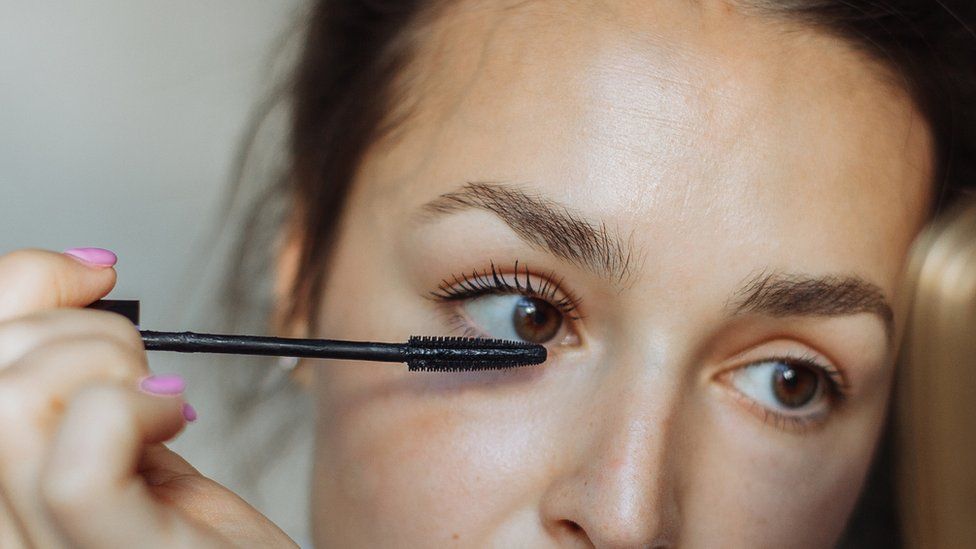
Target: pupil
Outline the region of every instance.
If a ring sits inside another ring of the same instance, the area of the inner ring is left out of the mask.
[[[517,303],[513,315],[513,322],[516,333],[521,339],[534,343],[544,343],[552,339],[558,331],[563,320],[561,312],[548,302],[538,298],[523,296]]]
[[[811,402],[819,394],[820,382],[820,376],[808,367],[782,363],[778,363],[772,379],[772,386],[773,392],[779,402],[787,407],[796,408],[803,406]]]

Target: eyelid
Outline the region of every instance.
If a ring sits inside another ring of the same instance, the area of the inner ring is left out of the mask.
[[[428,297],[442,302],[466,300],[489,294],[522,294],[542,298],[553,304],[571,321],[579,321],[585,317],[580,310],[582,299],[564,287],[562,276],[557,278],[553,270],[546,275],[540,275],[532,272],[523,263],[520,271],[519,261],[515,260],[512,272],[500,271],[492,260],[489,268],[481,271],[474,269],[468,274],[452,275],[452,282],[443,278],[436,291],[429,292]]]
[[[733,365],[725,367],[712,377],[718,378],[724,374],[746,366],[772,360],[779,360],[809,362],[825,371],[829,378],[837,384],[838,389],[842,389],[845,395],[850,392],[851,385],[845,369],[832,359],[830,355],[821,351],[804,339],[791,334],[787,335],[781,334],[773,337],[766,338],[759,343],[750,346],[747,350],[737,353],[727,360]],[[786,343],[792,347],[781,350],[763,351],[764,348],[774,346],[782,347]],[[802,350],[795,349],[796,345],[803,346]]]

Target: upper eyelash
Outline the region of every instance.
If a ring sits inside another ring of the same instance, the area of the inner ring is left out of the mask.
[[[514,274],[507,275],[499,272],[494,263],[490,261],[490,269],[485,269],[480,272],[475,268],[470,274],[452,275],[452,281],[443,278],[436,291],[429,292],[431,297],[440,301],[451,301],[469,299],[488,294],[519,294],[542,298],[554,305],[565,315],[573,320],[580,320],[578,310],[582,299],[562,287],[563,277],[556,279],[554,270],[544,276],[534,275],[543,280],[541,284],[533,287],[531,271],[523,263],[521,273],[517,259],[513,268]],[[507,279],[508,275],[512,278],[512,283]]]

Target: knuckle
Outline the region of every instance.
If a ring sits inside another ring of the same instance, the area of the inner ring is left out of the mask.
[[[126,345],[130,348],[141,353],[144,349],[141,335],[137,327],[126,318],[118,314],[104,311],[90,311],[98,316],[104,324],[106,331]]]
[[[0,319],[15,317],[31,310],[48,308],[62,299],[61,274],[45,252],[37,250],[17,250],[0,257],[0,311]]]
[[[54,314],[58,311],[42,311],[16,317],[8,320],[0,321],[0,354],[2,354],[2,347],[20,341],[31,340],[39,334],[49,330]]]
[[[23,417],[29,394],[25,393],[14,380],[9,379],[0,380],[0,427],[5,433],[9,433],[11,427],[17,425],[19,419]]]
[[[44,436],[44,432],[51,423],[51,417],[61,412],[63,405],[58,399],[45,399],[44,395],[20,383],[4,381],[0,383],[0,431],[3,435],[0,439],[0,478],[25,459],[37,459],[32,453],[38,440]]]
[[[43,397],[66,387],[75,386],[82,380],[93,380],[104,379],[124,381],[143,374],[147,368],[147,359],[144,353],[108,334],[96,334],[81,336],[71,336],[30,350],[18,358],[8,367],[0,371],[0,391],[17,395],[17,401],[32,400],[32,395]]]
[[[58,336],[63,340],[88,335],[92,337],[102,336],[118,341],[134,351],[141,353],[145,350],[138,328],[126,318],[111,312],[91,310],[64,309],[40,311],[7,320],[0,320],[0,366],[19,355],[18,351],[25,351],[35,346],[36,342]]]
[[[15,426],[24,423],[25,418],[36,416],[38,412],[47,407],[44,393],[30,380],[22,376],[11,376],[0,381],[0,421],[6,433]]]
[[[33,317],[20,317],[16,319],[0,322],[0,364],[5,363],[4,357],[10,357],[14,356],[16,351],[29,344],[43,328],[43,323]]]
[[[147,368],[147,361],[144,353],[138,351],[118,338],[107,335],[100,335],[87,340],[82,344],[85,348],[80,351],[93,358],[97,357],[95,364],[113,378],[123,379],[143,373]]]

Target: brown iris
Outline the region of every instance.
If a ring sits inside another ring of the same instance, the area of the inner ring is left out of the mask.
[[[809,367],[799,364],[793,364],[778,362],[771,382],[773,392],[778,401],[783,405],[790,408],[798,408],[810,403],[820,392],[821,378],[819,374]]]
[[[513,315],[513,323],[515,331],[520,338],[526,341],[534,343],[544,343],[552,339],[558,332],[563,320],[563,315],[556,307],[544,300],[533,297],[523,296],[518,300]]]

